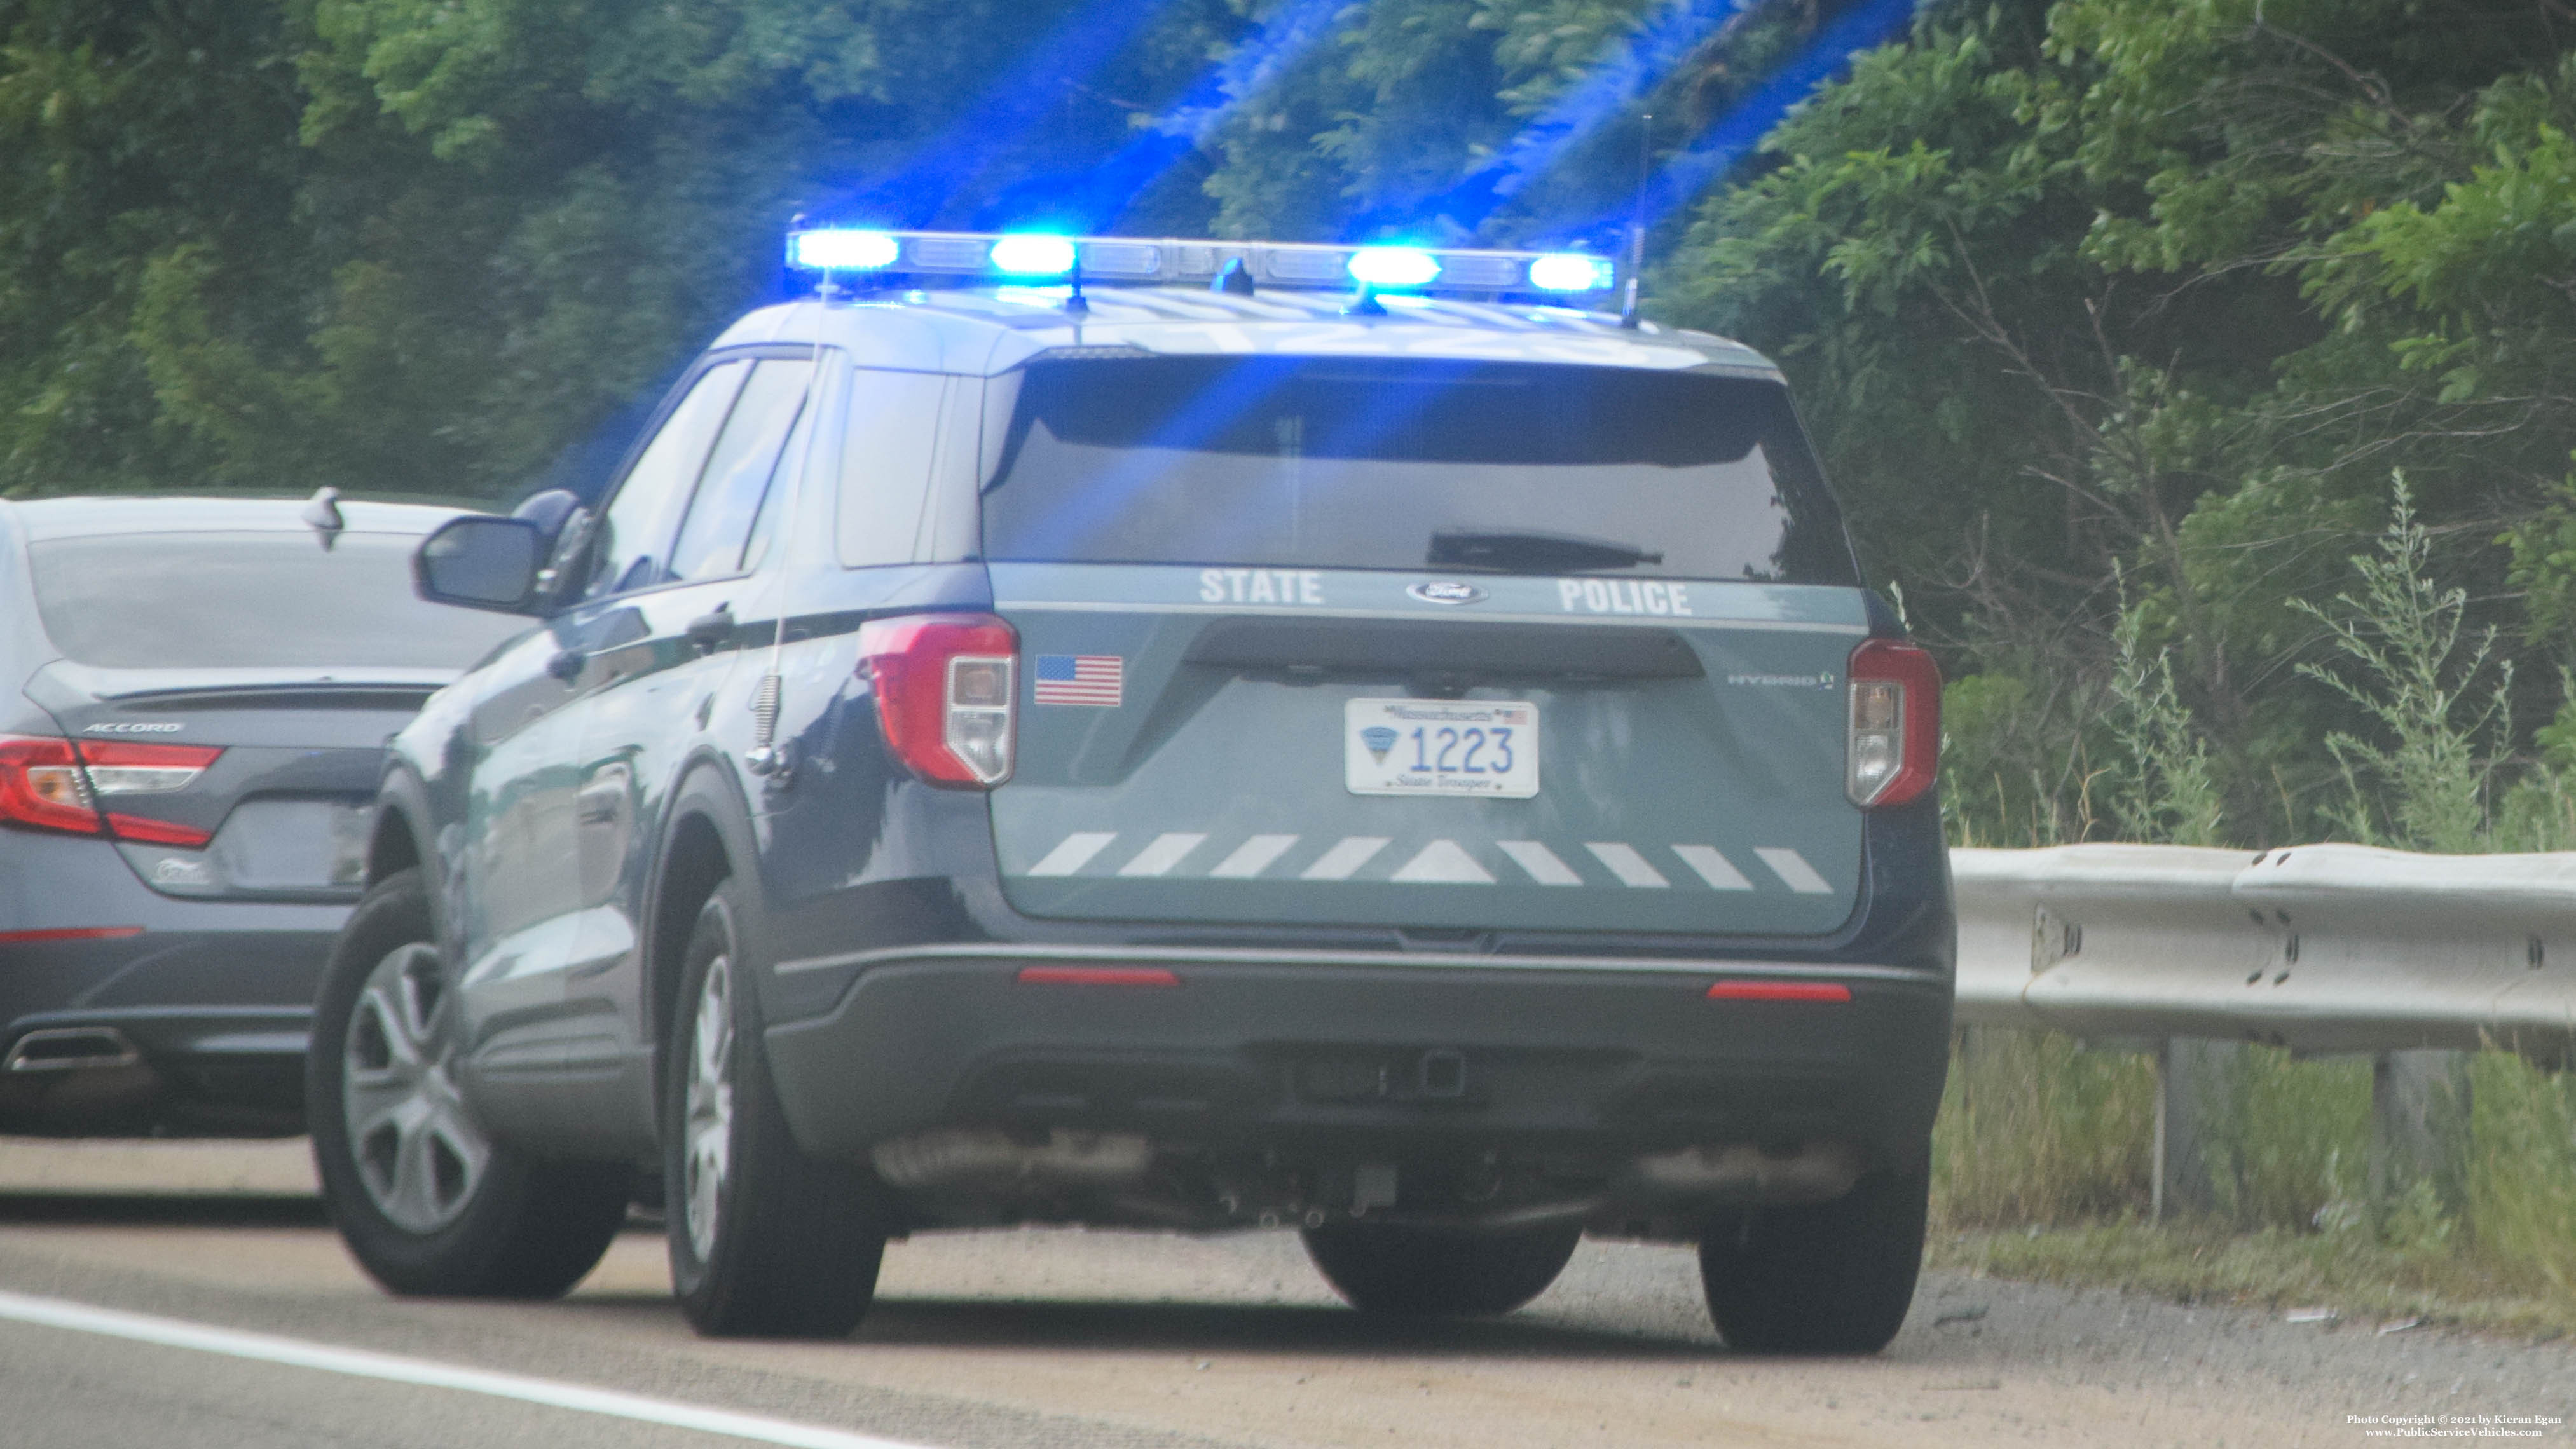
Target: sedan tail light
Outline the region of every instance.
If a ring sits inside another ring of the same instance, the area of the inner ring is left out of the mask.
[[[0,819],[17,826],[96,834],[102,826],[70,740],[58,738],[0,737]]]
[[[1867,808],[1893,807],[1918,799],[1933,784],[1938,768],[1940,675],[1933,657],[1916,645],[1891,639],[1868,639],[1855,648],[1849,659],[1849,733],[1847,751],[1847,794],[1854,804]]]
[[[860,635],[861,668],[875,692],[882,733],[890,750],[919,777],[938,786],[989,789],[1009,779],[1015,743],[1017,637],[1009,623],[981,614],[928,614],[879,619],[863,625]]]
[[[211,838],[206,830],[99,808],[103,800],[181,790],[193,783],[222,752],[222,748],[37,737],[0,736],[0,822],[19,826],[94,835],[106,831],[121,839],[176,846],[201,846]]]

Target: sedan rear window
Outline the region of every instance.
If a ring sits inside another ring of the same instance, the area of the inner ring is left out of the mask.
[[[410,534],[344,532],[325,550],[319,534],[309,531],[93,534],[30,544],[39,610],[46,632],[67,657],[87,665],[116,668],[376,666],[463,670],[503,638],[527,627],[524,619],[427,603],[414,594],[410,558],[420,539]]]
[[[1842,527],[1781,385],[1770,381],[1573,366],[1264,358],[1176,358],[1043,362],[1027,369],[998,471],[984,498],[985,556],[998,560],[1224,564],[1731,579],[1847,585],[1857,581]]]

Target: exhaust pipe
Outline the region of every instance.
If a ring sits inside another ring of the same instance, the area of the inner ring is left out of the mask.
[[[1848,1142],[1806,1141],[1790,1152],[1775,1153],[1751,1144],[1701,1146],[1636,1159],[1625,1176],[1626,1196],[1740,1203],[1787,1204],[1822,1202],[1842,1196],[1856,1184],[1863,1166],[1862,1154]]]
[[[1149,1171],[1154,1155],[1151,1143],[1139,1134],[1051,1129],[1043,1141],[1023,1141],[994,1129],[940,1129],[877,1143],[870,1155],[878,1173],[888,1184],[907,1189],[961,1187],[996,1189],[1039,1187],[1101,1187],[1130,1182]]]
[[[141,1060],[141,1053],[122,1032],[112,1027],[43,1028],[21,1035],[0,1065],[0,1071],[15,1073],[82,1070],[133,1066]]]

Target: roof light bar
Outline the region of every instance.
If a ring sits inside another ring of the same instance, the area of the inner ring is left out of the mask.
[[[812,273],[862,273],[964,283],[1059,281],[1076,274],[1091,285],[1148,284],[1207,285],[1235,262],[1259,289],[1348,290],[1354,286],[1491,299],[1512,297],[1562,299],[1609,295],[1618,279],[1612,260],[1579,253],[1182,239],[1084,237],[1037,233],[961,233],[815,227],[789,235],[789,265]]]

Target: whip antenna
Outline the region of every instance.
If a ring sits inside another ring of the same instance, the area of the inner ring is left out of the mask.
[[[1640,325],[1639,310],[1640,285],[1645,251],[1647,194],[1652,172],[1652,112],[1641,115],[1641,130],[1638,175],[1632,206],[1632,218],[1629,234],[1628,274],[1625,282],[1620,321],[1622,328],[1635,329]]]

